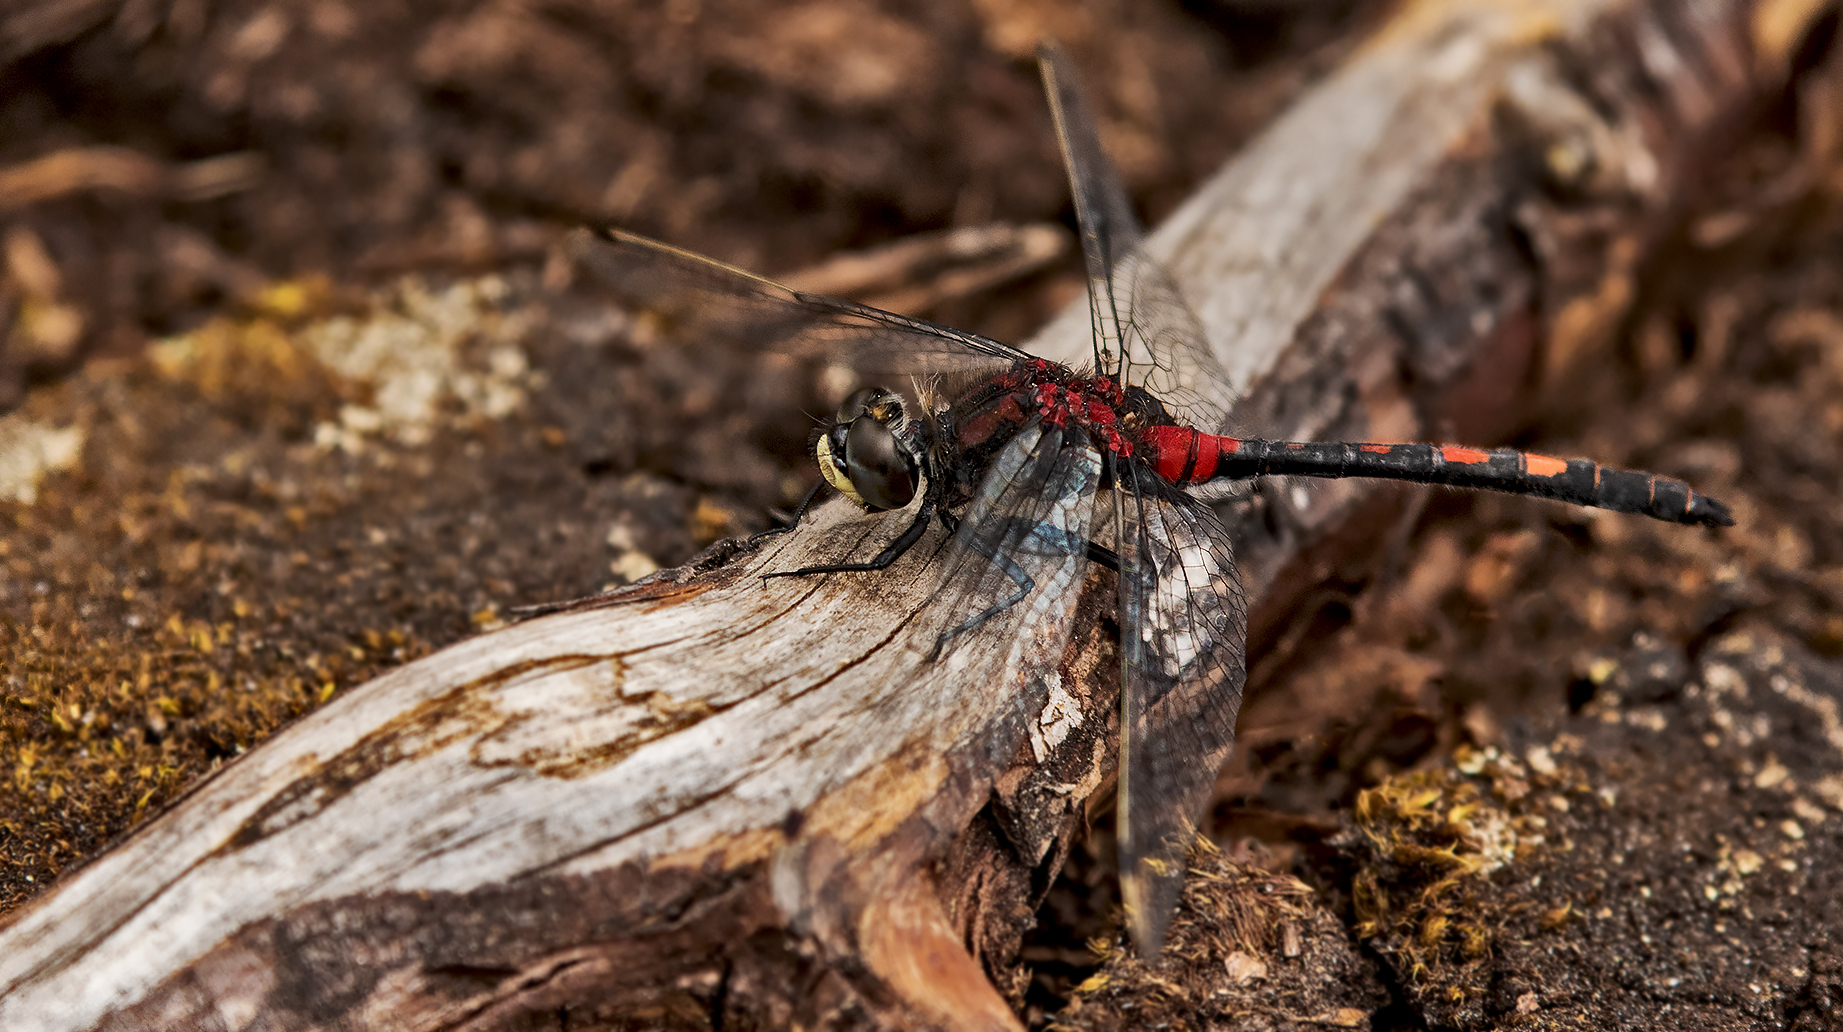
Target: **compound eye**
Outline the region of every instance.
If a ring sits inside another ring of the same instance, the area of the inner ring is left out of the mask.
[[[863,414],[852,420],[845,434],[845,472],[864,506],[873,510],[889,510],[902,508],[914,498],[916,487],[916,470],[890,428],[870,414]]]

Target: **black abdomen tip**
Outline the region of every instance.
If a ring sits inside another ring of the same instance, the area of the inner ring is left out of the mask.
[[[1723,503],[1706,495],[1692,494],[1688,508],[1683,517],[1684,523],[1697,523],[1714,526],[1733,526],[1735,521],[1728,507]]]

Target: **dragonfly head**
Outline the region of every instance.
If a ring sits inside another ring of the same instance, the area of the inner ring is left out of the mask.
[[[903,399],[884,388],[863,388],[843,401],[833,423],[814,442],[815,459],[825,480],[854,503],[869,512],[898,509],[910,503],[917,490],[920,462],[904,433],[908,420]]]

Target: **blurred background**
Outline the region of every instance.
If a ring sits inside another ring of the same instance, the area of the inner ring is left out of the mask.
[[[251,296],[269,281],[319,275],[347,287],[419,270],[479,271],[540,260],[567,226],[611,221],[757,270],[785,274],[831,254],[926,230],[1068,218],[1066,191],[1031,57],[1040,37],[1060,37],[1096,86],[1114,157],[1148,216],[1161,216],[1313,75],[1328,67],[1378,13],[1375,0],[1221,0],[1089,4],[1027,0],[753,2],[749,0],[489,0],[478,2],[299,0],[14,0],[0,16],[0,411],[94,355],[125,354]]]

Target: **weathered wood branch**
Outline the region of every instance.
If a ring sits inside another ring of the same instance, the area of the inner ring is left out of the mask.
[[[929,605],[934,538],[885,574],[762,582],[760,574],[863,553],[891,529],[834,503],[796,534],[724,551],[586,607],[488,633],[380,678],[300,722],[212,778],[0,932],[0,1024],[8,1028],[525,1028],[567,1013],[569,1025],[864,1025],[1010,1028],[1017,1022],[980,960],[1004,961],[1030,919],[1030,905],[1113,763],[1104,604],[1083,609],[1068,655],[1043,656],[1021,606],[942,663],[926,657],[949,612]],[[1516,4],[1415,4],[1210,182],[1152,238],[1198,310],[1235,383],[1197,387],[1244,393],[1239,416],[1269,435],[1379,439],[1501,433],[1536,387],[1580,361],[1626,310],[1635,270],[1694,184],[1699,161],[1772,88],[1815,5],[1734,0],[1561,0]],[[1239,525],[1247,592],[1270,615],[1306,584],[1319,549],[1366,533],[1395,495],[1346,481],[1263,499]],[[1069,312],[1032,345],[1053,358],[1086,354],[1086,313]],[[1058,691],[1045,701],[1034,673],[1059,669]]]

